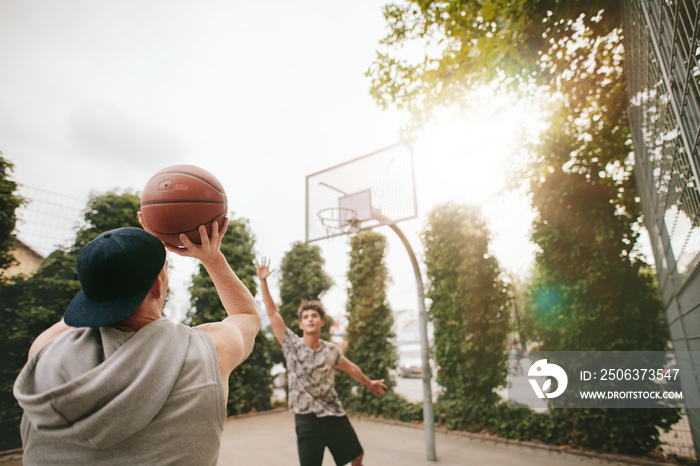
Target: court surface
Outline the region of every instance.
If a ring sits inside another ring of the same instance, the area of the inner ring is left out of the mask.
[[[404,466],[419,465],[449,466],[464,465],[534,465],[543,466],[649,464],[660,463],[644,462],[612,461],[608,458],[582,456],[543,449],[468,438],[452,433],[436,432],[435,439],[437,462],[427,462],[425,450],[425,435],[422,429],[367,420],[350,417],[365,450],[364,465]],[[298,464],[293,414],[285,410],[272,413],[228,419],[225,426],[219,460],[219,466],[242,465],[290,466]],[[323,466],[335,464],[330,453],[326,450]]]

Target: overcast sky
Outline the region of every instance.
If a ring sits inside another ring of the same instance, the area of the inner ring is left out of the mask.
[[[384,28],[382,1],[358,0],[351,2],[328,0],[273,1],[125,0],[3,0],[0,5],[0,150],[15,166],[14,179],[22,184],[86,200],[91,191],[104,192],[115,188],[139,191],[156,171],[178,163],[196,164],[212,172],[224,184],[234,216],[247,218],[256,237],[256,251],[277,266],[293,242],[305,240],[305,176],[398,142],[404,114],[380,110],[369,95],[369,80],[363,75],[374,59]],[[523,196],[498,194],[512,165],[513,127],[527,110],[494,111],[494,107],[421,136],[414,149],[419,218],[401,224],[419,258],[423,255],[418,233],[424,225],[425,214],[438,203],[450,200],[482,204],[495,234],[493,248],[503,267],[519,274],[526,273],[532,258],[532,247],[526,239],[531,215]],[[393,283],[388,290],[393,309],[416,308],[415,282],[407,253],[392,231],[385,227],[377,229],[390,239],[388,262]],[[343,315],[346,293],[347,239],[318,242],[336,285],[324,300],[332,316]]]

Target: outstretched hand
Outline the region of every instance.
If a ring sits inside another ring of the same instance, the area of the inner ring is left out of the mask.
[[[384,378],[379,380],[371,380],[367,385],[368,390],[376,396],[380,396],[385,394],[388,387],[384,382]]]
[[[262,281],[267,279],[276,269],[270,270],[269,265],[270,267],[270,258],[263,257],[259,263],[256,258],[255,260],[256,272],[258,278]]]

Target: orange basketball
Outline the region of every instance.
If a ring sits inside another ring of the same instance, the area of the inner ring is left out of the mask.
[[[219,231],[223,226],[223,220],[227,213],[227,199],[223,186],[211,173],[197,166],[181,164],[169,167],[159,171],[146,183],[141,196],[141,211],[145,227],[165,243],[177,247],[184,247],[178,236],[183,232],[195,243],[200,244],[199,225],[206,225],[208,234],[211,235],[213,221],[218,221]]]

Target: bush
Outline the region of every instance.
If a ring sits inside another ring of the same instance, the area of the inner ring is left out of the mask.
[[[256,336],[253,353],[233,371],[229,379],[229,393],[227,403],[227,415],[235,415],[271,409],[273,375],[271,375],[272,360],[271,351],[277,345],[277,341],[273,341],[261,330]]]
[[[364,400],[357,396],[347,398],[344,402],[344,408],[349,412],[362,416],[371,416],[413,423],[422,422],[423,418],[423,408],[422,403],[407,401],[403,396],[392,391],[388,391],[383,397],[376,397],[372,399]]]
[[[347,309],[348,320],[346,357],[360,367],[367,377],[373,380],[383,379],[391,391],[395,384],[391,371],[397,364],[396,350],[393,341],[393,316],[386,297],[386,283],[388,279],[388,272],[384,260],[386,248],[386,238],[381,234],[368,230],[356,234],[351,239],[350,263],[348,273],[349,283]],[[340,373],[337,377],[336,389],[343,405],[353,398],[359,398],[358,403],[372,405],[378,402],[375,396],[363,387],[358,387],[348,374]]]
[[[437,382],[444,388],[441,400],[478,400],[486,404],[493,404],[497,398],[493,390],[505,382],[506,366],[505,348],[509,322],[506,287],[500,277],[500,271],[496,258],[489,254],[489,233],[485,220],[477,207],[449,203],[438,206],[430,212],[427,224],[422,234],[425,251],[428,282],[427,296],[432,302],[428,314],[434,325],[434,351],[438,367]]]

